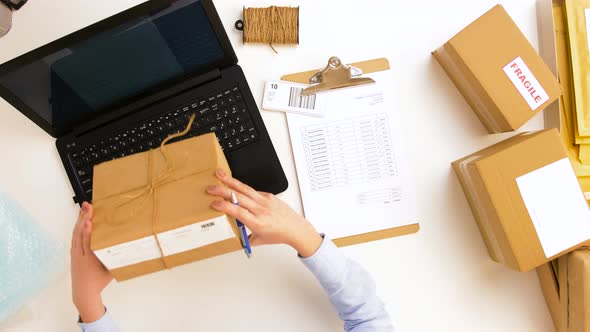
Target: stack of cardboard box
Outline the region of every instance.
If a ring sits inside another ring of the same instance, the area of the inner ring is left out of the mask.
[[[551,129],[520,134],[454,162],[453,167],[459,179],[492,259],[518,271],[536,270],[556,327],[561,331],[590,331],[590,307],[585,306],[586,293],[590,294],[590,250],[581,250],[590,238],[590,212],[587,201],[590,197],[590,168],[586,164],[585,131],[586,119],[590,135],[590,110],[587,118],[583,111],[585,87],[582,75],[587,74],[571,69],[581,65],[570,54],[579,51],[578,60],[590,70],[586,32],[576,26],[576,33],[585,36],[572,44],[570,53],[563,1],[545,0],[544,6],[539,6],[539,16],[550,20],[550,28],[543,22],[539,24],[539,31],[552,37],[542,41],[552,47],[553,52],[544,50],[545,57],[541,58],[501,6],[497,5],[432,53],[461,92],[490,133],[506,132],[516,130],[539,112],[546,108],[546,122]],[[590,5],[590,0],[581,0],[571,7],[579,21],[580,11],[584,4]],[[585,58],[581,56],[578,45],[583,45]]]

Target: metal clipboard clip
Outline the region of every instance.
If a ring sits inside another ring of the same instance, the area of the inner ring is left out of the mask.
[[[313,85],[303,90],[302,95],[305,96],[342,88],[376,83],[373,79],[369,78],[357,77],[363,74],[361,69],[351,66],[344,65],[338,57],[333,56],[329,59],[327,67],[313,75],[309,80],[309,83]]]

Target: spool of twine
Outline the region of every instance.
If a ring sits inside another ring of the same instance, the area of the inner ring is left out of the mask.
[[[244,43],[260,43],[269,44],[275,53],[278,53],[272,44],[288,44],[295,45],[299,43],[299,7],[282,7],[272,6],[265,8],[244,8],[243,13],[243,22],[240,21],[236,22],[236,28],[243,30],[243,39]]]

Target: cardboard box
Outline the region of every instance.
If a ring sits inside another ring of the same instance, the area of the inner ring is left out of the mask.
[[[575,249],[590,238],[590,212],[557,130],[552,129],[521,134],[454,162],[453,167],[461,183],[492,259],[516,270],[527,271],[542,265],[557,257]]]
[[[558,269],[557,260],[552,261],[552,262],[542,265],[536,269],[536,271],[544,297],[548,306],[555,328],[559,330],[561,322],[561,313],[558,277]]]
[[[230,174],[230,168],[213,133],[188,139],[159,148],[97,165],[94,170],[94,227],[91,240],[91,248],[118,281],[124,280],[199,260],[227,253],[241,249],[235,220],[208,207],[214,198],[206,194],[206,186],[221,183],[215,176],[216,169],[221,168]]]
[[[563,257],[559,258],[559,277],[558,279],[560,288],[560,325],[557,331],[564,332],[585,332],[590,331],[590,250],[587,248],[575,251]]]
[[[481,121],[490,133],[496,133],[516,130],[559,97],[561,89],[555,77],[501,5],[497,5],[460,32],[433,53],[434,56],[466,99]]]

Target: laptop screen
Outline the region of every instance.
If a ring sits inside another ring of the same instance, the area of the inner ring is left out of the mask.
[[[201,72],[224,59],[224,51],[199,0],[169,1],[165,7],[134,17],[106,30],[81,38],[60,48],[0,75],[0,87],[14,96],[54,128],[63,128],[95,116],[101,112],[170,81]]]

